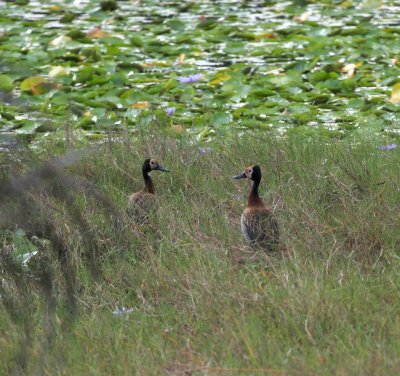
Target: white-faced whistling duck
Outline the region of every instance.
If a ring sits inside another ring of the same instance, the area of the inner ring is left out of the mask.
[[[233,177],[233,179],[241,179],[246,178],[253,181],[250,193],[248,199],[248,203],[241,216],[241,226],[242,232],[246,240],[252,244],[259,245],[267,251],[272,251],[276,250],[279,240],[279,225],[271,210],[266,207],[262,199],[259,195],[258,190],[261,179],[261,170],[259,166],[256,165],[247,167],[241,174]]]
[[[169,170],[164,167],[160,164],[154,159],[146,159],[143,164],[142,168],[142,172],[144,180],[145,185],[142,190],[133,194],[129,197],[128,204],[127,212],[129,216],[133,218],[136,222],[143,223],[147,220],[149,212],[155,209],[158,204],[158,199],[155,194],[153,181],[150,175],[151,172],[155,170],[158,171],[169,172]]]

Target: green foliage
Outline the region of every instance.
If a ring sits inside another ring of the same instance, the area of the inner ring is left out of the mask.
[[[1,111],[10,115],[0,118],[0,130],[13,127],[12,119],[26,116],[33,126],[26,128],[33,134],[42,128],[40,123],[50,117],[58,124],[65,122],[65,103],[83,105],[83,110],[72,117],[73,124],[90,132],[103,132],[99,125],[106,112],[94,115],[100,121],[93,121],[93,113],[100,107],[118,111],[119,122],[130,117],[131,106],[145,100],[155,108],[175,107],[174,124],[188,128],[195,136],[203,133],[201,114],[208,114],[214,120],[208,138],[213,138],[235,132],[235,124],[263,129],[274,128],[285,134],[287,128],[300,125],[308,127],[334,130],[333,136],[348,137],[357,129],[373,132],[380,128],[395,134],[398,130],[397,114],[399,106],[397,85],[399,81],[398,30],[392,23],[391,16],[396,8],[394,2],[368,1],[321,2],[295,1],[283,3],[274,0],[256,9],[248,2],[209,2],[204,7],[194,2],[162,4],[150,1],[134,2],[111,1],[74,3],[65,1],[55,4],[28,2],[8,2],[2,11],[0,25],[5,31],[1,37],[0,91],[23,101],[5,101]],[[203,79],[192,83],[178,83],[177,77],[198,73],[203,72]],[[128,121],[128,131],[135,131],[136,120]],[[271,16],[267,18],[256,16],[266,8]],[[299,112],[300,106],[309,110]],[[388,109],[389,99],[394,106]]]

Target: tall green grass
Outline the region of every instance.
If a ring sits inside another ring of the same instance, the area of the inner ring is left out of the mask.
[[[54,245],[42,241],[37,262],[24,269],[10,261],[10,255],[2,257],[3,273],[0,292],[0,374],[15,374],[210,375],[308,374],[329,375],[397,375],[400,371],[400,302],[399,298],[400,204],[399,150],[379,151],[373,143],[325,142],[321,140],[295,137],[284,139],[246,136],[241,139],[215,142],[205,151],[188,141],[145,137],[135,141],[108,144],[81,160],[43,184],[53,186],[60,178],[71,195],[71,202],[47,187],[42,193],[46,213],[66,251],[66,267],[52,251]],[[255,252],[244,243],[240,231],[240,215],[245,205],[249,185],[229,178],[255,162],[260,165],[263,173],[260,193],[274,210],[281,227],[281,252],[271,255]],[[170,169],[170,174],[152,173],[161,205],[145,227],[137,227],[123,215],[128,196],[142,187],[141,166],[144,159],[151,156]],[[4,246],[11,255],[19,250],[11,231],[4,233]],[[115,316],[112,312],[118,307],[133,308],[130,314]],[[75,221],[78,214],[87,228],[82,229]],[[68,310],[71,300],[76,307],[72,313]],[[31,187],[29,195],[39,194]]]

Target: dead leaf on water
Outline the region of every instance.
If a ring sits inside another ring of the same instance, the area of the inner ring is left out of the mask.
[[[166,62],[160,61],[153,61],[151,62],[147,62],[140,65],[145,68],[162,67],[169,66],[170,64]]]
[[[357,63],[351,63],[347,64],[340,69],[342,71],[340,72],[346,73],[347,78],[351,78],[354,76],[356,69],[360,67],[363,63],[361,62]]]
[[[86,36],[90,38],[103,38],[108,37],[111,35],[107,33],[103,31],[102,31],[101,27],[94,27],[86,33]]]
[[[147,102],[138,102],[133,104],[129,107],[133,108],[140,109],[145,109],[150,107],[150,104]]]

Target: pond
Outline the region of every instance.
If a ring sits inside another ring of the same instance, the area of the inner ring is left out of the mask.
[[[88,136],[127,128],[130,132],[154,122],[159,126],[169,128],[178,135],[185,131],[194,135],[200,140],[234,134],[244,129],[280,132],[316,132],[340,138],[359,133],[381,133],[396,138],[400,128],[398,121],[400,94],[400,37],[400,2],[375,0],[353,1],[203,1],[199,2],[181,1],[32,1],[20,0],[15,2],[1,2],[0,29],[0,145],[9,144],[13,134],[45,135],[63,128],[67,121],[75,131]]]

